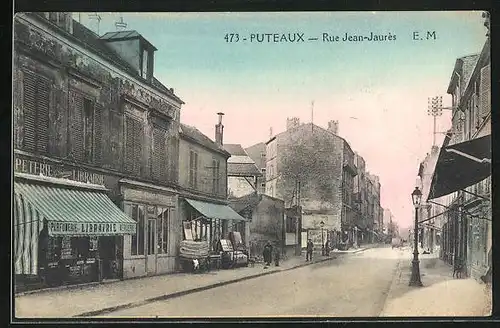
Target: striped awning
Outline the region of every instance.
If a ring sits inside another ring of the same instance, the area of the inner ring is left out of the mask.
[[[107,196],[104,192],[87,189],[55,185],[28,183],[16,181],[13,188],[14,200],[13,208],[15,249],[15,274],[37,274],[38,245],[39,235],[43,228],[43,220],[47,220],[47,231],[50,236],[101,236],[135,234],[136,222],[120,210]]]

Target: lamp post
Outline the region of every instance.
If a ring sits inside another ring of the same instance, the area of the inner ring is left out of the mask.
[[[324,238],[323,232],[323,228],[325,223],[322,220],[320,223],[321,228],[321,232],[322,248],[322,254],[324,257],[325,253]]]
[[[411,194],[414,207],[415,207],[415,211],[414,234],[414,251],[413,256],[411,276],[409,286],[421,287],[423,285],[421,281],[419,268],[418,249],[418,210],[421,202],[422,194],[418,187],[415,187],[415,189]]]

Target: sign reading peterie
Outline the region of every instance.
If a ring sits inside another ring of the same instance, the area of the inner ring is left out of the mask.
[[[136,225],[132,223],[133,224],[121,223],[71,223],[53,222],[49,222],[49,234],[52,235],[108,235],[131,234],[135,234],[136,230]]]
[[[104,177],[102,174],[92,173],[85,170],[74,168],[68,169],[60,165],[46,163],[42,163],[32,160],[20,158],[15,158],[15,172],[47,176],[47,177],[64,178],[76,181],[101,185],[104,185]]]

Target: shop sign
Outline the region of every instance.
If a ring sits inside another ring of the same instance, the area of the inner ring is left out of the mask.
[[[133,224],[119,223],[69,223],[53,222],[49,222],[49,234],[52,235],[108,235],[131,234],[135,234],[136,230],[136,225],[132,223]]]
[[[32,160],[20,158],[16,158],[14,168],[15,172],[25,173],[35,175],[42,175],[47,177],[64,178],[80,182],[104,185],[104,177],[102,174],[92,173],[82,169],[76,168],[66,169],[60,165],[46,163],[42,163]]]

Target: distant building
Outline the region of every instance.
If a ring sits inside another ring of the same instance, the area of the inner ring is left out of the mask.
[[[248,155],[255,163],[261,172],[262,175],[257,178],[258,192],[262,194],[266,192],[266,144],[262,142],[257,144],[256,144],[245,149],[245,150]]]
[[[257,166],[253,159],[249,157],[247,153],[240,144],[224,144],[224,149],[231,154],[228,160],[228,169],[227,173],[228,185],[228,198],[238,198],[259,191],[258,178],[262,176],[261,170]]]
[[[347,142],[337,135],[338,127],[334,122],[330,122],[328,130],[311,123],[301,125],[298,118],[287,119],[287,130],[272,137],[266,144],[266,194],[283,200],[286,208],[298,205],[302,206],[302,230],[323,231],[325,236],[317,240],[326,241],[327,237],[334,244],[341,241],[352,242],[355,223],[355,206],[353,196],[353,180],[357,173],[354,163],[354,153]],[[298,183],[299,178],[293,178],[292,174],[308,176]],[[299,164],[311,162],[311,165]],[[324,222],[323,229],[319,223]]]

